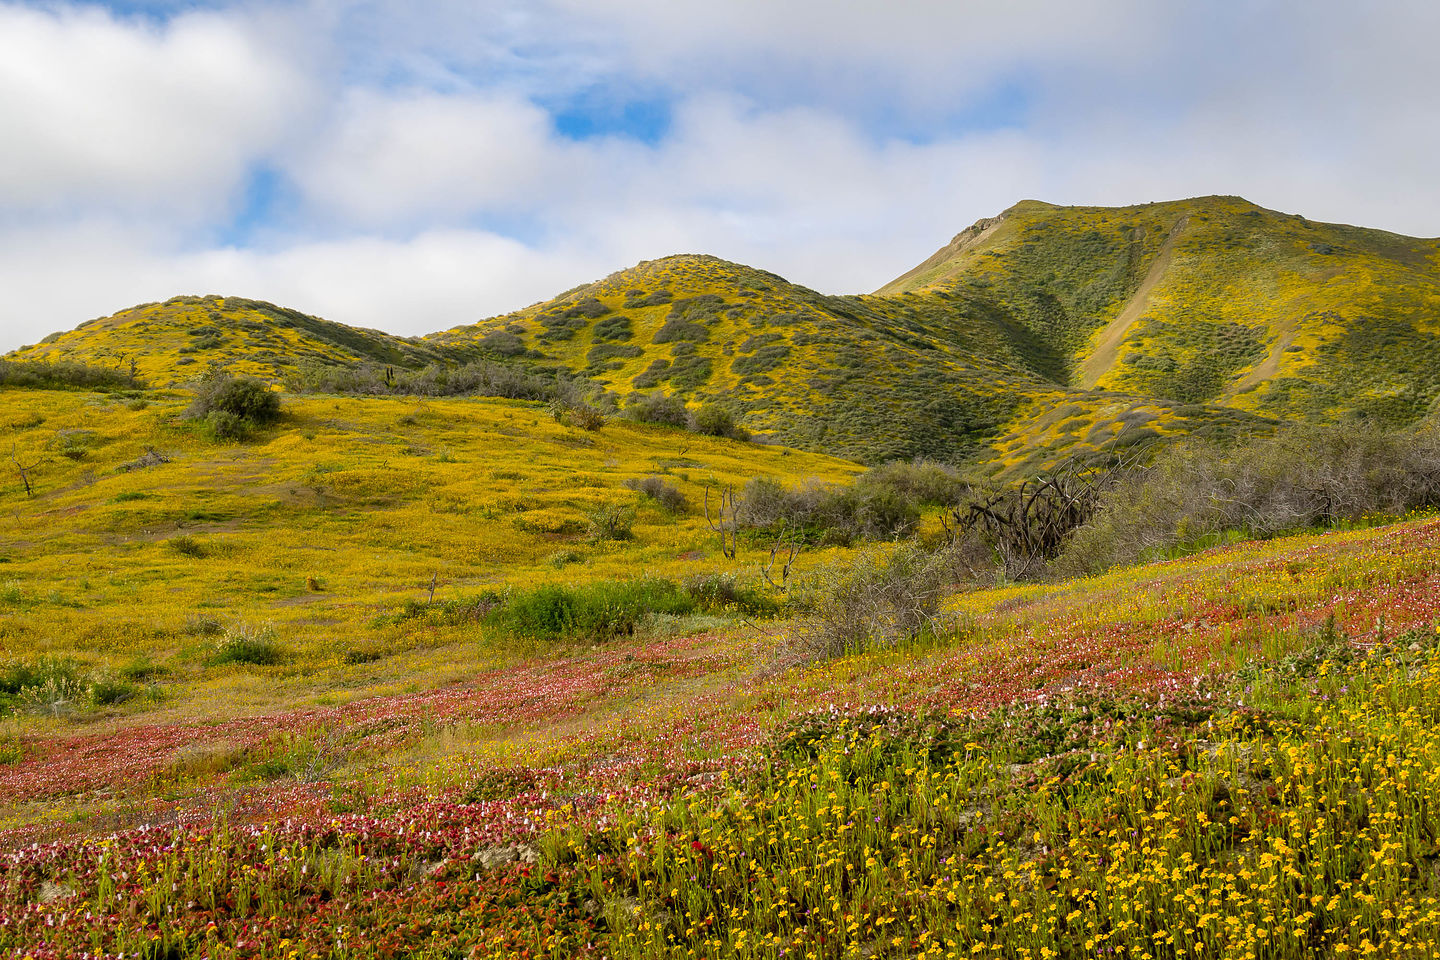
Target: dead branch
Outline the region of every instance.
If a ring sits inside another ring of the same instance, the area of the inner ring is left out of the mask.
[[[738,521],[739,499],[733,490],[733,486],[727,485],[721,493],[716,518],[712,519],[709,501],[710,497],[710,489],[708,484],[705,489],[704,509],[707,522],[711,529],[720,535],[722,554],[729,559],[735,559],[738,546]]]
[[[951,508],[940,522],[952,541],[972,531],[992,546],[1010,578],[1023,579],[1060,555],[1072,534],[1091,519],[1100,506],[1103,494],[1128,475],[1140,459],[1138,453],[1104,468],[1089,467],[1074,458],[1060,464],[1044,475],[1029,478],[1014,486],[987,494],[976,495],[962,507]]]
[[[786,592],[788,581],[793,564],[800,552],[800,545],[792,540],[786,542],[787,529],[783,528],[770,550],[769,561],[762,568],[762,572],[766,580],[781,593]],[[787,551],[787,555],[783,563],[779,582],[770,576],[783,543]]]
[[[43,463],[43,458],[27,465],[22,464],[19,459],[16,446],[12,443],[10,458],[22,481],[27,497],[33,497],[33,488],[29,473]]]

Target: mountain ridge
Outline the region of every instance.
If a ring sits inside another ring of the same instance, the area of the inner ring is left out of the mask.
[[[918,455],[1015,471],[1060,456],[1102,449],[1121,433],[1138,438],[1265,431],[1286,420],[1332,422],[1361,416],[1395,424],[1416,423],[1440,402],[1440,242],[1272,212],[1237,197],[1216,196],[1121,207],[1066,207],[1028,199],[967,227],[919,265],[869,295],[832,296],[792,283],[777,274],[703,254],[680,254],[643,262],[519,310],[413,339],[364,330],[243,298],[185,297],[124,310],[10,355],[22,359],[72,359],[113,364],[133,358],[141,375],[178,386],[215,363],[273,380],[293,380],[304,365],[421,367],[491,360],[585,377],[622,406],[627,396],[659,390],[696,402],[723,400],[736,405],[752,428],[780,442],[866,461]]]

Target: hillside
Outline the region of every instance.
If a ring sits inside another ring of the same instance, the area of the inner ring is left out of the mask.
[[[1213,197],[1124,208],[1059,207],[1027,200],[964,231],[931,258],[870,296],[827,296],[754,268],[694,254],[649,261],[511,314],[413,340],[354,329],[249,300],[184,297],[99,319],[12,355],[24,359],[76,359],[135,368],[156,383],[183,383],[213,362],[283,382],[308,365],[423,367],[484,360],[580,376],[621,406],[635,394],[657,391],[732,403],[761,438],[868,463],[919,456],[1001,472],[1019,473],[1059,458],[1162,437],[1262,433],[1287,420],[1333,422],[1362,417],[1404,426],[1440,409],[1440,243],[1274,213],[1237,198]]]
[[[1164,561],[1018,583],[979,573],[918,490],[944,473],[931,464],[877,470],[916,499],[918,521],[880,543],[815,537],[797,549],[793,579],[773,569],[781,534],[758,519],[722,550],[708,514],[723,487],[763,505],[768,488],[815,502],[817,486],[856,479],[854,462],[616,418],[580,430],[535,399],[287,394],[280,419],[228,443],[183,417],[190,391],[105,384],[105,391],[0,386],[0,435],[11,443],[0,506],[0,953],[44,960],[78,957],[587,958],[992,957],[1169,956],[1222,960],[1344,955],[1429,956],[1439,936],[1440,522],[1433,513],[1354,511],[1346,528],[1243,542],[1197,530],[1157,543]],[[603,309],[616,295],[594,286],[561,302],[586,305],[570,339],[538,333],[577,318],[550,304],[495,326],[429,337],[419,348],[461,359],[489,354],[543,367],[576,363],[608,317],[624,316],[634,340],[718,345],[655,334],[740,329],[749,315],[668,303]],[[994,449],[1019,464],[1139,409],[1157,422],[1178,408],[1106,392],[1068,390],[1035,375],[1019,349],[994,374],[1031,387]],[[1300,460],[1254,459],[1272,473],[1316,461],[1347,478],[1391,449],[1358,435],[1368,460],[1334,458],[1299,440]],[[819,311],[896,337],[885,298],[823,298]],[[1127,495],[1118,493],[1178,529],[1161,497]],[[859,626],[859,642],[830,646],[822,631]],[[669,502],[634,488],[649,478],[674,488]],[[786,342],[803,362],[835,345]]]
[[[743,540],[737,561],[725,559],[694,503],[704,481],[847,479],[854,466],[819,456],[618,422],[584,434],[555,423],[539,403],[461,399],[289,397],[285,419],[242,447],[199,440],[174,420],[189,397],[167,390],[131,396],[3,389],[0,424],[27,461],[49,450],[32,498],[8,482],[0,547],[0,690],[9,723],[0,747],[0,952],[44,960],[84,956],[422,958],[776,956],[1083,956],[1100,940],[1138,956],[1169,935],[1191,956],[1230,960],[1263,939],[1277,958],[1353,953],[1425,957],[1440,934],[1434,842],[1440,773],[1440,520],[1290,537],[1072,580],[974,588],[949,596],[929,630],[909,640],[794,665],[788,647],[805,622],[761,619],[734,605],[707,613],[653,614],[632,634],[521,643],[491,629],[489,588],[513,588],[507,598],[566,595],[634,576],[756,575],[766,549]],[[591,543],[580,528],[597,508],[616,502],[637,508],[633,540]],[[806,551],[802,576],[833,584],[827,560],[885,566],[889,549]],[[621,485],[659,471],[693,504],[675,515]],[[1289,923],[1299,893],[1318,900],[1311,920]]]
[[[1440,242],[1341,225],[1319,223],[1261,208],[1237,197],[1212,197],[1123,208],[1061,207],[1028,200],[969,228],[921,265],[880,289],[880,296],[977,296],[1057,350],[1063,363],[1050,369],[1058,380],[1080,387],[1129,392],[1188,402],[1210,402],[1276,417],[1328,422],[1359,415],[1399,424],[1416,421],[1440,395],[1440,351],[1433,346],[1440,329]]]
[[[231,691],[242,701],[304,702],[318,683],[373,684],[422,652],[427,643],[467,630],[365,629],[365,621],[426,596],[433,579],[437,601],[486,590],[651,573],[678,578],[730,569],[701,513],[705,487],[769,476],[788,486],[850,479],[859,469],[832,458],[620,421],[590,433],[561,426],[537,403],[482,399],[288,398],[284,425],[247,445],[215,444],[197,436],[178,418],[189,397],[165,391],[130,400],[57,391],[0,390],[0,433],[30,470],[35,496],[27,498],[12,470],[0,484],[6,515],[0,538],[0,650],[6,656],[66,655],[115,672],[137,657],[170,661],[170,676],[212,676],[200,663],[207,638],[193,629],[196,616],[275,630],[303,667],[273,689]],[[689,502],[674,512],[624,485],[625,480],[660,475]],[[628,539],[591,538],[593,517],[608,508],[634,511]],[[743,545],[737,563],[757,577],[765,545]],[[799,563],[801,569],[823,561],[829,551],[813,550]],[[190,710],[196,704],[170,697],[166,709]]]
[[[376,364],[418,366],[447,359],[443,354],[414,340],[325,320],[264,302],[235,297],[178,296],[161,303],[138,305],[110,316],[87,321],[71,331],[56,333],[34,346],[21,348],[10,355],[15,359],[50,361],[65,360],[129,370],[156,386],[183,385],[199,377],[213,363],[220,363],[232,372],[280,381],[306,362],[330,365]]]

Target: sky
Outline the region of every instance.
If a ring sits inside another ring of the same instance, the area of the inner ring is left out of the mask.
[[[267,300],[346,323],[417,336],[519,308],[638,262],[675,253],[708,253],[764,268],[827,293],[869,292],[919,262],[969,224],[1029,197],[1064,204],[1130,204],[1209,194],[1237,194],[1273,209],[1426,237],[1440,235],[1440,56],[1440,4],[1430,0],[1214,0],[1193,4],[1134,0],[302,0],[291,2],[0,2],[0,352],[135,304],[182,294],[223,294]]]

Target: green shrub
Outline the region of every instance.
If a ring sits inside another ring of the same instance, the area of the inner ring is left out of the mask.
[[[235,414],[226,411],[216,410],[206,415],[202,422],[209,438],[218,441],[245,441],[251,436],[251,422]]]
[[[281,414],[280,396],[267,384],[253,377],[234,377],[221,373],[204,379],[196,388],[196,397],[186,412],[186,417],[212,421],[212,414],[224,414],[253,425],[262,425],[274,422]]]
[[[640,394],[634,395],[630,398],[627,414],[638,422],[659,424],[683,428],[689,424],[689,412],[684,401],[678,397],[657,392],[648,395]]]
[[[56,362],[0,360],[0,386],[6,386],[42,389],[71,389],[105,391],[139,389],[145,386],[143,382],[127,372],[79,363],[64,361]]]
[[[134,684],[122,679],[111,677],[101,677],[92,681],[88,688],[88,695],[91,702],[98,706],[115,705],[132,699],[138,695],[140,691]]]
[[[447,396],[478,396],[535,401],[574,400],[589,383],[564,373],[530,372],[510,364],[485,360],[454,367],[434,363],[415,371],[369,364],[347,368],[303,363],[299,372],[287,380],[287,385],[293,392],[372,395]],[[497,352],[524,353],[523,343],[512,334],[505,333]],[[491,349],[493,333],[479,341],[482,348]]]
[[[633,507],[616,504],[606,504],[589,514],[589,538],[592,542],[613,541],[627,541],[633,538],[632,527],[636,511]]]
[[[548,557],[546,562],[555,569],[561,569],[568,565],[578,563],[584,561],[584,555],[578,551],[571,549],[563,549],[552,554]]]
[[[189,535],[182,535],[172,538],[167,542],[169,547],[176,552],[184,556],[197,559],[207,557],[209,552],[203,544],[195,538]]]
[[[733,573],[708,573],[689,577],[684,582],[684,589],[699,608],[708,612],[721,613],[734,611],[761,617],[773,616],[779,612],[781,604],[752,580],[743,582]]]
[[[857,485],[878,489],[892,490],[907,500],[918,504],[947,505],[954,503],[968,486],[956,469],[935,462],[916,459],[912,461],[891,461],[869,470],[857,480]]]
[[[279,664],[285,659],[285,653],[278,643],[272,627],[255,627],[238,624],[227,629],[208,660],[209,665],[242,664],[268,666]]]
[[[581,403],[571,406],[566,417],[566,423],[588,431],[597,431],[604,427],[607,421],[605,414],[590,405]]]
[[[822,572],[810,586],[806,601],[812,612],[798,623],[786,655],[796,662],[823,660],[915,640],[928,631],[933,631],[941,602],[950,583],[950,569],[944,557],[907,543],[888,552],[873,549]]]
[[[863,478],[853,485],[808,483],[789,490],[771,478],[755,478],[747,483],[741,495],[739,520],[742,526],[771,533],[784,529],[801,538],[814,543],[847,543],[857,539],[887,539],[909,535],[917,527],[920,517],[919,505],[901,490],[887,485],[868,482]]]
[[[750,435],[748,431],[737,423],[734,411],[728,405],[717,403],[708,403],[697,409],[691,417],[690,426],[694,432],[706,435],[742,440],[748,440]]]
[[[1386,431],[1360,423],[1343,427],[1295,427],[1282,435],[1233,446],[1199,443],[1170,449],[1146,470],[1138,471],[1104,497],[1096,519],[1078,531],[1055,566],[1061,574],[1081,575],[1153,556],[1172,556],[1237,537],[1267,537],[1310,527],[1360,523],[1377,516],[1399,516],[1413,510],[1440,506],[1440,433],[1433,431]]]
[[[43,656],[34,660],[13,660],[0,667],[0,708],[10,710],[27,709],[56,714],[86,699],[86,685],[75,662],[67,658]]]
[[[669,513],[682,514],[689,510],[691,504],[682,492],[659,476],[649,476],[641,479],[631,478],[624,481],[625,486],[642,494],[653,500]]]
[[[503,633],[526,640],[578,640],[601,641],[632,634],[647,614],[683,615],[695,611],[695,601],[674,582],[666,579],[645,577],[624,581],[605,581],[578,586],[549,585],[514,594],[491,615],[490,622]]]

